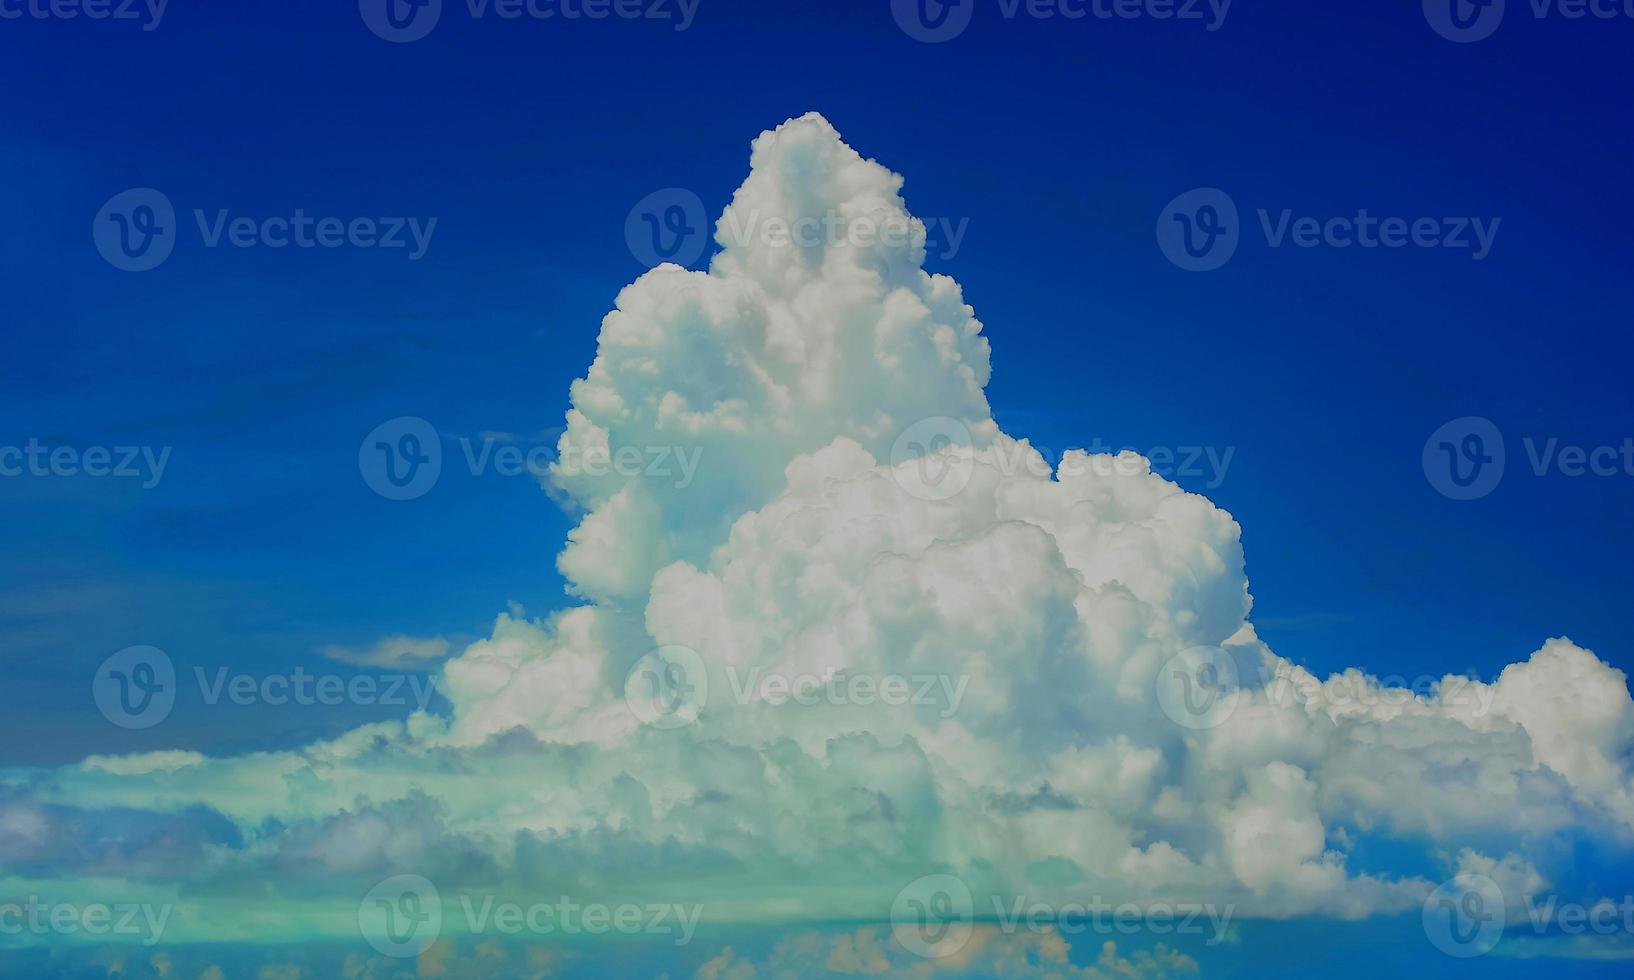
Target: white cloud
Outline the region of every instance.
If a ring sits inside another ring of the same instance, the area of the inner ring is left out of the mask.
[[[104,763],[49,773],[37,795],[73,807],[215,808],[253,841],[233,870],[271,855],[325,869],[510,868],[706,902],[709,920],[882,914],[898,886],[931,869],[961,874],[975,894],[1234,903],[1240,916],[1358,915],[1413,908],[1432,887],[1424,876],[1393,877],[1352,867],[1351,842],[1361,834],[1403,839],[1450,855],[1474,838],[1505,841],[1523,863],[1530,844],[1564,827],[1611,835],[1634,826],[1628,765],[1634,713],[1622,673],[1560,638],[1486,685],[1449,678],[1427,697],[1340,699],[1333,692],[1380,687],[1360,671],[1323,681],[1271,653],[1253,632],[1239,525],[1223,509],[1158,477],[1136,456],[1108,466],[1071,454],[1053,475],[1030,445],[998,430],[987,406],[988,342],[954,280],[922,272],[923,236],[872,245],[726,243],[706,273],[661,266],[624,289],[603,324],[594,362],[573,388],[561,458],[598,446],[688,446],[702,450],[696,478],[686,486],[623,472],[556,472],[557,487],[587,508],[558,562],[584,604],[533,622],[512,614],[441,669],[453,716],[374,726],[299,751],[206,761],[170,772]],[[898,176],[853,152],[823,118],[808,114],[760,137],[730,211],[794,221],[831,214],[907,220]],[[730,697],[730,671],[969,678],[959,709],[872,703],[782,704]],[[1233,713],[1219,727],[1185,730],[1163,714],[1153,693],[1161,664],[1196,645],[1224,646],[1246,677]],[[626,672],[656,645],[697,650],[712,692],[696,723],[669,731],[641,724],[624,699]],[[930,418],[955,436],[936,453],[892,461],[899,433]],[[928,500],[920,467],[949,464],[969,481],[959,492]],[[857,936],[824,957],[867,973],[878,952]],[[412,832],[391,832],[386,807],[414,798]],[[721,978],[760,968],[732,955],[711,968]],[[367,655],[428,660],[397,639]],[[1109,948],[1101,972],[1125,961]]]

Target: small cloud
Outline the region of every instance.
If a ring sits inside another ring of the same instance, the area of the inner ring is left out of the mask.
[[[320,649],[321,654],[330,659],[365,667],[385,667],[413,670],[427,669],[448,657],[453,644],[445,636],[417,637],[399,634],[383,637],[372,645],[364,647],[353,647],[327,644]]]
[[[195,751],[185,750],[163,750],[146,753],[118,756],[92,755],[83,760],[84,769],[122,776],[140,775],[158,772],[171,772],[201,764],[205,761],[205,756]]]

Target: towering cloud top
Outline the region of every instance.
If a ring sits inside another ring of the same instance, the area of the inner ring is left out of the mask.
[[[736,517],[765,504],[782,485],[785,467],[843,436],[884,459],[903,424],[930,416],[958,419],[983,440],[995,433],[982,389],[989,375],[987,342],[954,280],[922,271],[924,228],[904,210],[899,177],[845,145],[827,121],[811,113],[756,139],[749,176],[716,226],[721,249],[707,274],[663,265],[622,291],[602,327],[597,354],[586,377],[574,383],[561,459],[574,460],[593,448],[669,446],[701,449],[703,463],[693,484],[678,490],[638,476],[589,476],[558,465],[555,479],[592,511],[561,559],[562,570],[585,596],[628,600],[643,594],[656,570],[673,559],[704,560]]]

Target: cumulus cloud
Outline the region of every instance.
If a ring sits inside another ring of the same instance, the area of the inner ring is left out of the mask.
[[[523,896],[538,888],[705,903],[705,921],[790,923],[887,915],[897,890],[920,874],[952,873],[968,884],[978,910],[994,898],[1231,903],[1239,916],[1362,916],[1417,907],[1439,878],[1474,866],[1530,883],[1536,842],[1564,830],[1620,839],[1634,828],[1629,762],[1634,712],[1623,674],[1566,639],[1553,639],[1490,683],[1453,676],[1402,698],[1359,669],[1322,679],[1271,652],[1254,631],[1239,525],[1225,510],[1157,476],[1141,456],[1068,453],[1053,467],[1025,439],[999,430],[982,392],[991,372],[985,331],[953,278],[923,272],[924,232],[901,199],[902,178],[851,149],[820,115],[796,118],[754,140],[749,173],[716,229],[720,249],[706,272],[661,265],[618,293],[585,376],[574,382],[559,459],[633,446],[697,449],[696,477],[683,486],[620,468],[555,467],[551,486],[584,509],[557,563],[582,603],[533,621],[514,611],[439,670],[452,712],[372,726],[295,751],[213,760],[166,752],[10,778],[33,806],[217,813],[240,837],[216,836],[186,886],[139,869],[144,885],[178,897],[177,931],[201,938],[259,940],[345,934],[358,896],[385,873],[427,873],[450,893],[467,886]],[[1217,648],[1240,679],[1228,718],[1192,728],[1164,711],[1165,667],[1195,648]],[[1196,965],[1173,951],[1121,954],[1109,944],[1091,967],[1069,967],[1058,936],[1021,951],[979,938],[966,955],[1048,962],[1063,975],[1181,974]],[[688,690],[708,690],[679,725],[654,724],[631,706],[630,685],[677,669],[679,649],[694,657]],[[831,972],[896,971],[903,952],[874,931],[778,953],[821,960]],[[822,236],[778,242],[725,229],[825,221],[899,223],[911,232],[888,241]],[[361,664],[425,663],[443,657],[442,643],[395,636],[369,650],[330,653]],[[1354,840],[1390,839],[1431,855],[1411,874],[1359,866]],[[769,976],[776,967],[724,949],[698,976]],[[303,906],[241,920],[283,890]],[[812,682],[819,697],[790,698],[789,680]],[[34,827],[22,801],[0,819]]]

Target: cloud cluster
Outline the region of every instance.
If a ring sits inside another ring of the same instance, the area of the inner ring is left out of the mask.
[[[382,876],[414,870],[442,886],[522,894],[534,889],[705,902],[705,921],[797,922],[887,915],[897,888],[930,871],[957,874],[977,896],[1231,903],[1241,916],[1358,916],[1417,907],[1440,877],[1475,866],[1499,869],[1516,888],[1541,888],[1539,841],[1564,830],[1622,841],[1634,826],[1634,709],[1622,673],[1565,639],[1554,639],[1489,683],[1454,676],[1402,699],[1359,670],[1322,680],[1272,653],[1254,633],[1239,527],[1227,512],[1157,476],[1133,453],[1108,466],[1071,453],[1053,470],[1028,443],[998,430],[983,394],[989,346],[956,281],[923,272],[924,233],[903,205],[900,177],[854,151],[815,113],[758,137],[747,177],[721,222],[905,221],[914,235],[863,245],[816,235],[775,245],[725,235],[707,273],[662,265],[624,289],[602,324],[595,361],[573,386],[560,457],[628,447],[687,446],[702,450],[696,478],[683,487],[627,471],[555,471],[552,487],[584,508],[557,563],[582,603],[535,621],[511,614],[440,670],[452,713],[372,726],[296,751],[220,759],[177,753],[4,777],[0,824],[34,834],[48,812],[80,838],[43,865],[0,852],[7,884],[72,892],[82,876],[122,875],[178,902],[177,929],[194,938],[264,940],[347,934],[359,895]],[[1228,717],[1206,727],[1177,724],[1158,696],[1178,655],[1219,647],[1239,678]],[[689,690],[707,689],[680,725],[652,724],[631,706],[631,678],[675,670],[676,659],[654,649],[691,651]],[[429,662],[443,647],[403,639],[335,656],[361,663]],[[1412,873],[1357,866],[1357,841],[1385,841],[1419,857]],[[962,678],[956,710],[935,695],[888,702],[881,684]],[[1134,964],[1109,948],[1085,976],[1183,972],[1183,958]],[[188,842],[116,829],[110,812],[161,814]],[[842,695],[779,699],[762,679],[814,678]],[[868,962],[887,955],[879,935],[858,933],[847,948],[807,952]],[[766,968],[725,952],[708,975],[732,978]],[[158,872],[151,852],[190,854],[185,871]],[[927,480],[952,473],[958,492],[927,492]]]

